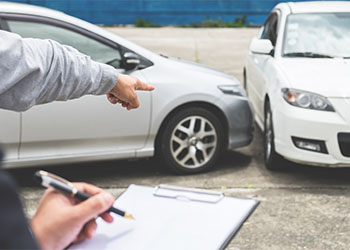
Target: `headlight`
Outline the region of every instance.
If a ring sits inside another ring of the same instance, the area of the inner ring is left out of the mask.
[[[334,112],[335,110],[326,98],[322,96],[308,92],[299,90],[284,88],[283,87],[282,92],[283,98],[290,104],[294,106],[302,108],[318,110],[325,111],[330,111]]]
[[[235,95],[240,96],[245,96],[245,91],[241,85],[239,84],[235,85],[221,85],[217,87],[225,94]]]

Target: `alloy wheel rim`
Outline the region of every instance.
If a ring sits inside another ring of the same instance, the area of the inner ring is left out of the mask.
[[[265,158],[267,160],[270,158],[272,149],[272,136],[273,136],[272,132],[271,117],[271,113],[268,111],[266,115],[265,122]]]
[[[201,116],[189,116],[179,122],[172,132],[170,142],[170,148],[171,154],[174,160],[180,165],[185,168],[195,169],[200,167],[208,163],[213,156],[215,151],[217,147],[217,133],[212,123],[207,119]]]

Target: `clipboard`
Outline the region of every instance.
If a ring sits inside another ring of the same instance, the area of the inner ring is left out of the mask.
[[[135,222],[113,214],[114,222],[110,224],[106,223],[99,218],[97,231],[92,239],[73,245],[68,249],[108,249],[131,250],[197,250],[209,250],[224,249],[239,230],[248,217],[254,212],[259,202],[252,199],[244,199],[225,196],[220,192],[208,190],[188,188],[166,185],[160,185],[156,187],[135,185],[129,186],[125,192],[116,199],[115,206],[135,216]]]

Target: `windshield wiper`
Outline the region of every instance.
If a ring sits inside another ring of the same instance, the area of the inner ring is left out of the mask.
[[[334,58],[334,57],[329,55],[316,53],[310,52],[291,52],[293,53],[289,53],[283,54],[283,56],[288,57],[299,57],[316,58]]]

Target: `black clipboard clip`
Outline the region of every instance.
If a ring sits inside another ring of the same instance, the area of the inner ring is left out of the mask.
[[[153,194],[155,196],[166,198],[171,198],[179,200],[187,201],[191,201],[211,203],[213,204],[217,203],[222,199],[224,198],[224,194],[220,192],[215,191],[198,189],[192,188],[187,188],[168,185],[164,184],[160,184],[160,185],[155,187]]]

